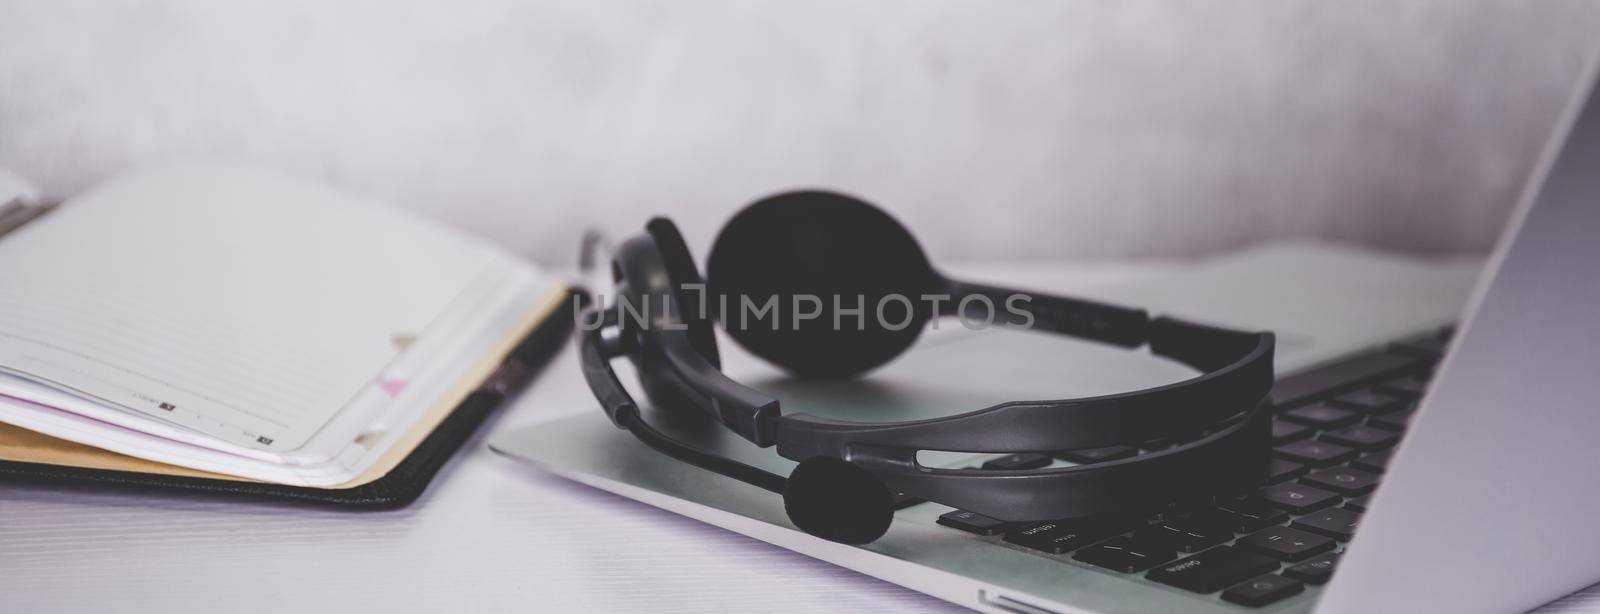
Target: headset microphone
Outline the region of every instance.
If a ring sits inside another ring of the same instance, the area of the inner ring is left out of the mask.
[[[882,481],[865,469],[848,461],[826,456],[816,456],[799,463],[789,476],[783,494],[786,514],[798,528],[813,535],[834,541],[851,544],[869,543],[881,537],[889,528],[894,514],[894,497]]]

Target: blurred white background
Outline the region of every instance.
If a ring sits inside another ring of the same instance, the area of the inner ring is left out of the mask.
[[[674,214],[702,255],[724,217],[763,194],[795,186],[830,186],[858,193],[891,209],[914,228],[936,258],[1104,258],[1204,254],[1278,237],[1320,237],[1425,253],[1484,251],[1489,247],[1597,41],[1600,5],[1592,2],[1254,0],[1246,2],[849,0],[812,1],[586,0],[415,2],[0,1],[0,164],[30,177],[51,196],[66,197],[122,169],[155,161],[212,157],[260,162],[425,212],[546,262],[572,262],[580,226],[631,233],[652,213]]]

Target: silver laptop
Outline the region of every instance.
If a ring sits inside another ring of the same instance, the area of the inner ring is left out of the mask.
[[[1026,526],[989,523],[937,503],[906,501],[886,536],[867,546],[847,546],[810,537],[789,525],[779,496],[667,458],[610,425],[599,410],[497,436],[492,448],[557,474],[973,608],[1005,612],[1179,611],[1184,612],[1502,612],[1528,609],[1600,581],[1600,536],[1590,519],[1600,502],[1593,475],[1600,462],[1600,183],[1600,97],[1589,96],[1592,78],[1570,108],[1495,255],[1487,263],[1419,261],[1311,244],[1264,247],[1138,285],[1102,289],[1089,295],[1192,319],[1279,332],[1276,449],[1271,482],[1248,496],[1220,498],[1142,520],[1124,534],[1161,530],[1179,536],[1170,558],[1134,570],[1106,568],[1101,543],[1063,552],[1029,540]],[[781,398],[785,411],[867,421],[904,420],[944,415],[1009,399],[1079,396],[1135,389],[1185,378],[1188,372],[1147,357],[1046,336],[1003,330],[970,331],[946,322],[900,359],[860,381],[820,383],[789,380],[724,342],[726,371]],[[783,474],[793,465],[718,428],[698,423],[668,424],[678,437]],[[996,455],[946,455],[922,460],[943,466],[982,466]],[[1097,460],[1070,453],[1040,461],[1063,465]],[[1105,451],[1107,456],[1141,453],[1130,449]]]

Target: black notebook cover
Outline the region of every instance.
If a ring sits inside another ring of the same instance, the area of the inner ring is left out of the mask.
[[[0,460],[0,481],[27,482],[79,487],[219,495],[283,500],[360,509],[387,509],[405,506],[418,498],[445,462],[461,447],[494,409],[523,386],[557,353],[574,328],[574,290],[568,290],[559,305],[512,348],[499,368],[450,412],[416,447],[387,474],[363,485],[341,489],[316,488],[237,480],[182,476]]]

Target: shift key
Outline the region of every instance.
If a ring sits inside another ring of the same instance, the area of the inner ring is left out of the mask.
[[[1152,570],[1147,575],[1147,579],[1198,593],[1208,593],[1215,592],[1262,574],[1277,571],[1279,562],[1272,558],[1245,551],[1229,546],[1220,546]]]

